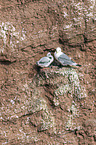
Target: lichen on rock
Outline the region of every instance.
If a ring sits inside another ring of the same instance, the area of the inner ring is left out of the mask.
[[[18,43],[20,46],[20,42],[21,44],[25,39],[26,38],[25,33],[26,33],[22,27],[22,31],[21,29],[20,31],[16,30],[16,26],[10,22],[1,22],[0,25],[0,38],[2,42],[0,50],[0,54],[2,55],[6,54],[6,52],[12,53],[13,52],[17,52]]]
[[[49,84],[55,86],[53,85],[57,86],[57,89],[54,90],[54,95],[59,96],[59,95],[62,96],[66,93],[68,92],[71,93],[72,98],[73,97],[79,98],[77,99],[84,98],[87,96],[86,93],[85,89],[84,87],[80,85],[79,76],[79,74],[73,69],[65,68],[61,68],[63,69],[58,69],[47,71],[49,70],[45,70],[45,71],[40,73],[40,78],[37,83],[37,85],[41,85],[40,86],[43,84],[44,86],[44,81],[45,79],[45,83]],[[55,80],[55,75],[58,78],[56,79]],[[47,75],[44,75],[45,74]],[[44,77],[41,77],[42,76]]]

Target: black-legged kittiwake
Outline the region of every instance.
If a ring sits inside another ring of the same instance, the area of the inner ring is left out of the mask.
[[[54,59],[50,52],[46,54],[48,55],[44,57],[43,57],[38,61],[36,63],[38,66],[43,67],[47,67],[52,63]]]
[[[70,58],[65,54],[62,52],[60,47],[57,47],[55,52],[54,55],[55,59],[62,65],[65,66],[69,65],[70,66],[82,66],[78,64],[71,60],[71,58]]]

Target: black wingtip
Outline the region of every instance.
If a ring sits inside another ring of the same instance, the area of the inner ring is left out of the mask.
[[[80,67],[83,66],[79,64],[75,65]]]

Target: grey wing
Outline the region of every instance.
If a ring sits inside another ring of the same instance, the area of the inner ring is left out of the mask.
[[[45,64],[45,65],[50,62],[50,59],[48,57],[44,57],[39,60],[39,64]]]
[[[59,62],[63,65],[73,65],[71,64],[76,63],[70,59],[66,54],[61,54],[58,59]]]

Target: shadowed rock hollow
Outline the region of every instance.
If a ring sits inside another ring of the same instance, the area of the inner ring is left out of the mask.
[[[58,144],[72,144],[76,145],[80,144],[88,144],[92,145],[96,144],[96,115],[95,80],[95,65],[96,43],[96,4],[95,0],[72,0],[68,1],[62,0],[38,0],[7,0],[5,1],[1,0],[0,7],[0,82],[0,143],[3,144]],[[63,52],[72,58],[76,62],[82,65],[82,67],[72,68],[74,67],[62,67],[58,66],[58,63],[53,63],[50,68],[41,69],[36,66],[36,61],[47,54],[49,52],[54,53],[56,47],[61,47]]]

